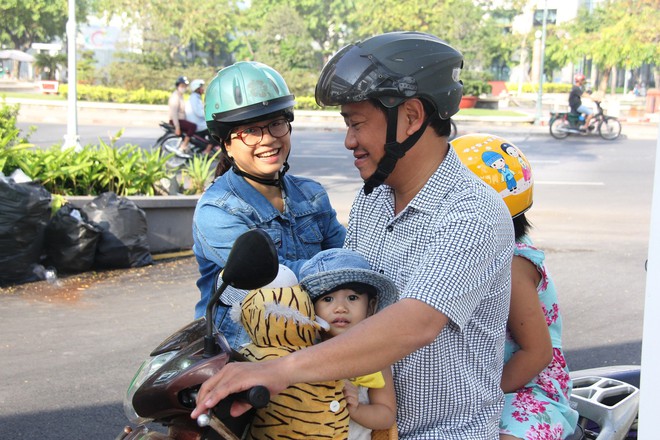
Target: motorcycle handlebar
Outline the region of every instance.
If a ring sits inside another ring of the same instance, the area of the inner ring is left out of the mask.
[[[264,408],[270,401],[270,393],[266,387],[258,385],[247,390],[232,394],[219,402],[212,410],[213,414],[220,419],[225,419],[230,417],[230,410],[233,402],[238,400],[246,402],[255,408]],[[198,426],[208,426],[211,420],[210,415],[203,414],[197,418]]]
[[[258,385],[247,390],[234,394],[235,398],[234,400],[240,400],[245,401],[255,408],[263,408],[269,404],[270,400],[270,394],[267,388],[263,386]]]

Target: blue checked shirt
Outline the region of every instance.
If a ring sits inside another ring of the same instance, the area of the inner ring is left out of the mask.
[[[401,298],[412,298],[425,302],[448,317],[449,322],[433,342],[395,363],[393,368],[398,410],[397,422],[401,439],[418,439],[495,440],[499,439],[498,424],[503,403],[503,395],[500,388],[505,332],[510,296],[510,266],[513,252],[514,234],[511,217],[500,196],[461,164],[451,147],[448,155],[426,184],[405,209],[395,216],[393,190],[384,184],[367,196],[360,190],[350,214],[345,247],[359,251],[368,259],[373,269],[385,274],[395,281]]]

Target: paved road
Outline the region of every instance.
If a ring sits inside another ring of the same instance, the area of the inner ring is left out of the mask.
[[[112,438],[126,423],[121,407],[122,396],[139,363],[160,340],[190,319],[196,297],[196,269],[193,257],[155,263],[152,267],[82,275],[63,279],[60,287],[41,282],[0,291],[0,375],[0,438],[24,439]],[[644,262],[647,252],[652,176],[656,142],[652,139],[624,139],[608,143],[595,138],[577,138],[562,142],[510,129],[509,139],[522,148],[535,168],[535,205],[528,216],[535,226],[533,236],[539,246],[547,251],[549,267],[557,282],[565,324],[564,341],[570,367],[574,369],[623,363],[639,364],[645,282]],[[291,161],[294,172],[315,177],[328,187],[329,193],[342,218],[347,215],[350,200],[360,184],[353,171],[349,154],[341,146],[341,132],[299,131]]]

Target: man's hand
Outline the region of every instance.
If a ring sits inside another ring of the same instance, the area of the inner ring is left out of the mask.
[[[191,414],[191,418],[195,419],[201,415],[206,413],[228,395],[249,389],[258,385],[265,386],[272,395],[279,393],[290,385],[283,377],[278,366],[279,362],[275,360],[255,363],[249,362],[233,362],[226,365],[217,373],[206,381],[200,389],[197,398],[197,406]],[[252,408],[248,403],[236,401],[231,407],[230,414],[235,418]]]
[[[175,128],[175,133],[178,137],[179,136],[181,135],[181,131],[180,127],[176,127],[178,128]]]

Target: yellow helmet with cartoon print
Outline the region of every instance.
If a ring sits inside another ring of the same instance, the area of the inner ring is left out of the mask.
[[[481,133],[476,133],[458,137],[450,142],[462,162],[473,172],[502,196],[513,218],[525,212],[532,206],[533,198],[533,182],[531,165],[520,149],[510,142],[498,136]]]

